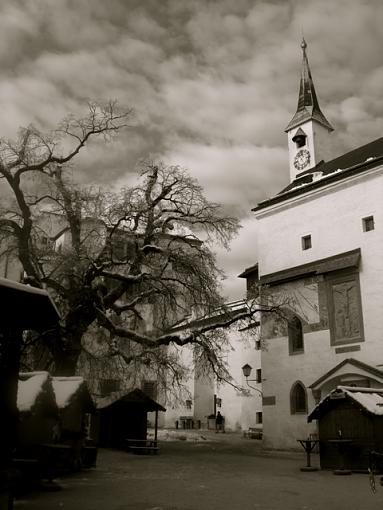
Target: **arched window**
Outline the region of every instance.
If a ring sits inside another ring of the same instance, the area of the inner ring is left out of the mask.
[[[307,136],[305,132],[300,128],[298,130],[292,139],[292,140],[296,145],[296,147],[297,149],[302,147],[306,145],[306,140]]]
[[[290,354],[301,353],[304,351],[304,346],[303,335],[302,324],[300,320],[296,315],[289,320],[288,325],[289,352]]]
[[[293,385],[290,395],[290,400],[291,414],[307,414],[307,396],[305,386],[299,381]]]

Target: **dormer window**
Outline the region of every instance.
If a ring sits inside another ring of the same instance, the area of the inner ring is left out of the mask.
[[[307,136],[304,131],[300,128],[299,128],[296,133],[292,139],[292,141],[296,144],[296,148],[298,149],[305,146],[306,144],[306,140]]]

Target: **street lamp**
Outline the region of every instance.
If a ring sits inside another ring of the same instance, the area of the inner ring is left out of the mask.
[[[245,364],[242,368],[243,374],[246,379],[246,382],[248,386],[258,392],[262,397],[262,391],[255,387],[249,384],[249,382],[257,381],[257,379],[248,379],[249,375],[250,376],[252,369],[252,368],[249,364]]]

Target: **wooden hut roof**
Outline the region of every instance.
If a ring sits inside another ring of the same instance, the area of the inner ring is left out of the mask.
[[[56,324],[59,319],[59,313],[48,293],[44,290],[33,287],[3,278],[0,278],[0,301],[2,304],[2,327],[16,327],[24,330],[29,329],[38,329]]]
[[[95,405],[93,401],[85,381],[83,377],[77,376],[70,377],[52,377],[52,383],[57,405],[59,409],[63,409],[67,407],[77,398],[82,400],[85,408],[90,412],[95,409]]]
[[[356,404],[360,409],[372,415],[383,416],[383,388],[379,389],[355,387],[343,386],[338,386],[322,399],[308,416],[308,422],[319,418],[327,412],[330,406],[335,400],[346,399],[350,400]]]
[[[20,373],[19,376],[17,398],[17,407],[20,412],[27,412],[33,410],[37,402],[44,402],[44,405],[57,410],[57,408],[50,378],[48,372],[42,371],[38,372],[32,372]]]
[[[117,393],[99,400],[97,404],[97,409],[105,409],[109,407],[117,404],[138,405],[142,407],[145,411],[150,412],[158,410],[159,411],[166,411],[166,409],[159,403],[152,399],[141,390],[137,388],[125,394]]]

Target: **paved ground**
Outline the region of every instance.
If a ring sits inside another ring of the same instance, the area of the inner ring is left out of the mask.
[[[383,487],[379,486],[375,495],[370,491],[368,475],[335,476],[330,472],[321,471],[306,473],[299,471],[305,463],[305,454],[271,453],[263,452],[258,441],[245,439],[235,434],[216,435],[208,433],[205,441],[164,441],[161,445],[161,453],[156,456],[141,456],[110,450],[100,450],[97,468],[60,479],[62,491],[55,493],[36,493],[16,502],[15,508],[29,510],[52,510],[56,509],[77,510],[264,510],[298,510],[302,509],[319,510],[374,510],[383,508]]]

